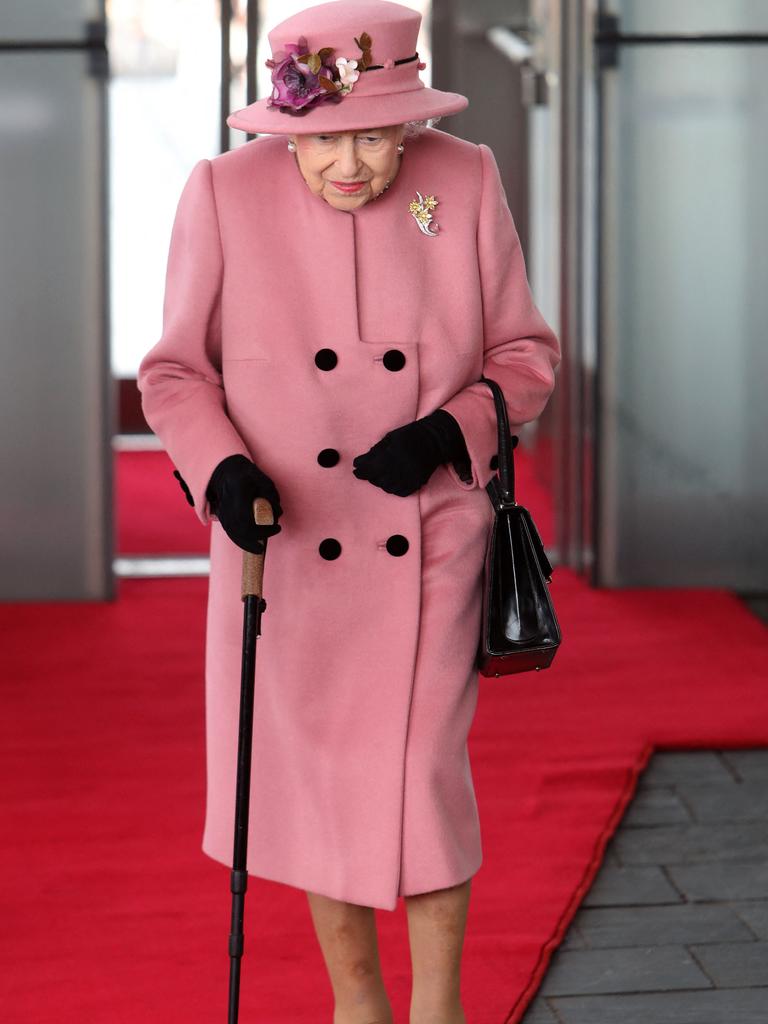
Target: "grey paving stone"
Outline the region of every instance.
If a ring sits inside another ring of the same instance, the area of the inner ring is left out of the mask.
[[[637,790],[633,799],[621,821],[621,827],[648,826],[691,822],[693,818],[675,790],[669,786],[653,786]]]
[[[639,780],[638,789],[653,785],[667,785],[686,782],[727,781],[734,777],[718,751],[658,751],[654,753]]]
[[[627,905],[658,904],[670,904],[682,902],[682,898],[659,866],[627,866],[603,865],[599,871],[582,902],[581,907]]]
[[[559,1024],[556,1018],[543,999],[537,997],[530,1005],[521,1021],[521,1024]]]
[[[716,942],[754,942],[753,933],[730,907],[719,904],[685,904],[665,906],[580,909],[573,920],[591,949],[623,947]]]
[[[768,749],[745,751],[665,751],[654,754],[620,826],[607,845],[601,867],[566,935],[522,1024],[768,1024]]]
[[[748,609],[764,623],[768,624],[768,596],[748,594],[737,594],[736,596],[740,598]]]
[[[694,820],[701,822],[720,822],[759,821],[768,817],[768,778],[764,781],[717,783],[704,785],[680,784],[676,789],[679,802],[689,808]]]
[[[712,984],[684,947],[668,945],[660,947],[592,950],[556,951],[539,992],[544,996],[653,991],[669,991],[677,989],[706,988]]]
[[[577,926],[572,922],[558,948],[559,949],[580,949],[587,948],[587,944],[583,936]]]
[[[666,869],[675,886],[683,892],[689,901],[740,900],[768,898],[768,862],[762,860],[717,862],[687,865],[672,865]]]
[[[690,950],[717,988],[743,988],[759,986],[768,986],[768,941],[736,944],[724,943],[688,946]],[[766,1007],[766,1018],[768,1018],[768,1001]]]
[[[744,781],[768,782],[768,748],[753,748],[741,750],[725,750],[721,752],[722,757]]]
[[[734,902],[729,905],[760,939],[768,939],[768,901],[762,900],[743,902]]]
[[[703,991],[631,994],[619,996],[589,996],[552,999],[551,1005],[563,1024],[766,1024],[768,1001],[768,987],[738,990],[714,989]]]
[[[620,866],[621,863],[616,849],[615,838],[615,834],[613,835],[606,845],[604,852],[601,866],[610,865]]]
[[[674,825],[642,828],[620,829],[614,837],[617,853],[622,863],[627,864],[653,863],[666,865],[699,863],[711,861],[739,861],[763,858],[768,859],[768,821],[740,823]]]

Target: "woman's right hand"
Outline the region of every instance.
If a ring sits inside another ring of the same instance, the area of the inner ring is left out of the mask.
[[[214,470],[205,493],[212,513],[216,515],[229,538],[242,549],[258,554],[263,552],[263,540],[280,532],[282,527],[276,523],[282,511],[278,492],[273,481],[243,454],[236,454],[223,459]],[[253,504],[256,498],[266,498],[272,506],[275,523],[271,525],[260,525],[255,522]]]

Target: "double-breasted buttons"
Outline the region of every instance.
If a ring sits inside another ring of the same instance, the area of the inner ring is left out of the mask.
[[[404,353],[396,349],[390,349],[385,352],[383,356],[383,363],[386,368],[391,371],[399,371],[404,367],[406,360]]]
[[[401,370],[406,365],[406,358],[403,352],[397,349],[390,349],[385,352],[382,358],[383,364],[387,370],[394,372]],[[322,540],[318,547],[319,555],[326,560],[334,560],[340,556],[342,548],[340,543],[336,538],[329,537]],[[400,534],[393,534],[386,541],[386,551],[393,556],[402,556],[409,550],[409,542],[406,537]],[[318,368],[322,370],[331,370],[337,365],[338,357],[334,350],[327,348],[317,351],[314,358]],[[324,467],[334,467],[340,460],[340,453],[335,448],[324,448],[317,454],[317,462]]]
[[[490,469],[494,470],[498,469],[498,454],[494,453],[490,460]]]
[[[386,540],[386,548],[389,554],[395,556],[401,556],[405,554],[409,547],[409,542],[405,536],[398,534],[393,534]]]
[[[318,368],[326,371],[331,370],[337,365],[338,359],[336,352],[329,348],[324,348],[315,353],[315,362]]]
[[[339,452],[333,448],[327,448],[320,451],[317,456],[317,460],[320,465],[324,467],[331,467],[335,465],[339,462],[340,456]]]
[[[319,553],[324,559],[331,560],[338,558],[341,552],[341,545],[339,541],[334,538],[326,538],[319,543]]]

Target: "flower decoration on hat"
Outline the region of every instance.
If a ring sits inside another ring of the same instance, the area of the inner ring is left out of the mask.
[[[341,85],[339,91],[343,93],[351,91],[352,87],[359,77],[360,72],[357,70],[358,64],[357,60],[345,58],[337,58],[336,62],[336,67],[338,68]]]
[[[371,50],[372,40],[366,31],[354,40],[362,52],[359,58],[340,57],[333,59],[334,47],[324,47],[315,52],[309,51],[306,37],[300,36],[297,42],[285,44],[282,59],[267,59],[264,64],[272,69],[273,90],[267,105],[295,115],[301,115],[325,100],[337,102],[351,91],[360,74],[372,63]]]

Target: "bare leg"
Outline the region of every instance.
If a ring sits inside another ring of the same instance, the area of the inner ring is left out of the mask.
[[[461,960],[472,878],[451,888],[404,897],[407,911],[413,981],[410,1011],[410,1024],[467,1024],[460,998],[460,978]]]
[[[331,982],[335,1001],[333,1024],[392,1024],[392,1012],[381,974],[374,908],[339,901],[315,893],[307,892],[312,919]]]

